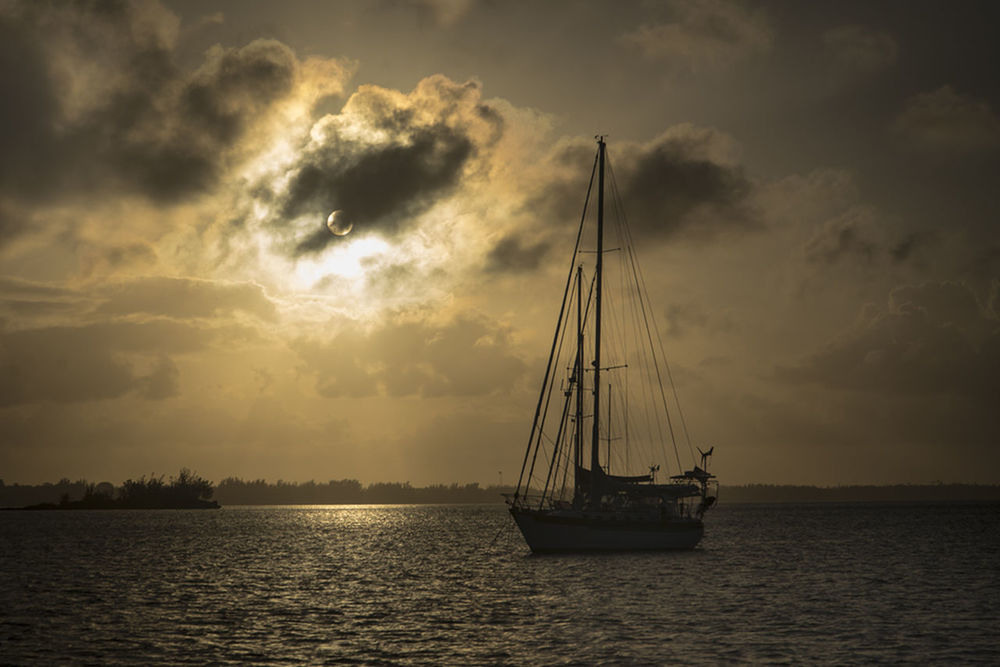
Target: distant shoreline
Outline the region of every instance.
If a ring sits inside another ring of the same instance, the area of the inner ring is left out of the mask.
[[[47,502],[15,507],[0,507],[3,511],[64,511],[87,510],[126,510],[149,509],[220,509],[221,505],[216,501],[206,501],[200,500],[195,503],[161,504],[140,505],[128,504],[113,500],[97,503],[81,500],[64,503],[53,503]]]
[[[955,484],[854,485],[830,487],[750,484],[739,486],[721,486],[719,494],[719,503],[832,503],[855,502],[993,502],[1000,501],[1000,485]]]
[[[86,486],[84,481],[39,485],[0,485],[0,508],[46,510],[56,509],[201,508],[238,505],[256,506],[281,505],[500,504],[504,503],[502,494],[513,494],[514,486],[466,484],[436,485],[418,488],[405,483],[374,483],[366,486],[355,480],[334,480],[322,483],[267,482],[263,480],[245,481],[228,477],[215,488],[215,501],[204,500],[205,505],[162,503],[135,503],[121,504],[116,500],[86,502],[80,499]],[[1000,502],[1000,485],[946,484],[854,485],[830,487],[791,485],[751,484],[720,487],[719,498],[721,504],[778,503],[838,503],[861,502],[916,503],[927,502]]]

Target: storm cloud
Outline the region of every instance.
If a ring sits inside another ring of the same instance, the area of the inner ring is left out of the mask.
[[[677,235],[707,238],[725,231],[752,228],[758,224],[749,201],[754,186],[730,155],[733,150],[727,137],[713,130],[684,124],[672,128],[648,144],[621,144],[609,149],[609,162],[612,170],[608,188],[617,186],[632,232],[642,239],[662,239]],[[546,211],[552,222],[564,223],[579,218],[588,179],[593,150],[577,144],[559,149],[553,160],[557,166],[553,180],[531,205]]]
[[[487,272],[517,272],[535,270],[547,254],[551,245],[545,241],[540,241],[536,243],[526,242],[515,235],[503,237],[488,253],[486,267]]]
[[[242,143],[250,131],[288,98],[305,75],[305,68],[288,47],[274,40],[260,39],[238,48],[212,47],[199,67],[188,72],[178,65],[175,54],[179,23],[176,17],[156,3],[102,3],[28,3],[11,5],[0,11],[0,94],[18,104],[5,104],[0,112],[0,193],[18,200],[49,201],[54,197],[84,200],[98,193],[137,194],[159,203],[176,203],[196,195],[214,191],[230,166],[247,156]],[[338,92],[344,80],[346,69],[327,78],[325,92]]]
[[[479,100],[480,90],[476,83],[458,84],[438,75],[422,81],[408,96],[373,86],[364,86],[349,99],[339,114],[320,118],[293,164],[288,165],[282,179],[288,184],[278,191],[265,186],[260,192],[274,207],[270,222],[276,230],[295,230],[288,222],[304,216],[315,221],[312,230],[294,244],[294,254],[317,252],[336,240],[321,223],[332,210],[339,210],[360,234],[374,230],[390,235],[408,226],[412,218],[427,210],[457,185],[474,157],[498,139],[503,127],[499,114]]]

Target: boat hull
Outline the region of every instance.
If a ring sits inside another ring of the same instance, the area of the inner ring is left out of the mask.
[[[513,507],[510,511],[531,550],[536,553],[602,551],[667,550],[693,549],[700,541],[704,531],[702,520],[693,518],[666,518],[622,515],[611,512],[586,512],[555,510],[532,510]]]

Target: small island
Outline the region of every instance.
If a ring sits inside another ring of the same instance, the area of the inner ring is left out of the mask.
[[[86,484],[82,499],[71,500],[68,493],[63,493],[58,502],[45,502],[18,508],[25,510],[127,509],[219,509],[219,502],[210,499],[214,492],[214,485],[186,468],[182,468],[177,477],[165,482],[163,476],[152,475],[148,478],[144,476],[137,480],[127,479],[117,491],[109,484]]]

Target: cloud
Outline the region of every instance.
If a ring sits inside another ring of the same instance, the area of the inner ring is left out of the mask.
[[[158,256],[156,251],[149,242],[138,240],[99,242],[93,241],[81,242],[79,250],[81,275],[86,276],[91,276],[95,274],[113,272],[132,267],[140,267],[144,270],[148,271],[158,263]]]
[[[0,333],[0,375],[4,380],[0,385],[0,406],[52,401],[61,403],[118,398],[133,392],[148,399],[166,398],[176,394],[177,370],[165,355],[199,351],[219,336],[218,332],[169,321],[155,321],[146,323],[108,322],[78,326],[55,326]]]
[[[466,15],[473,5],[473,0],[414,0],[413,3],[416,7],[421,8],[430,13],[438,24],[445,27],[450,27],[454,25]]]
[[[851,265],[883,266],[887,264],[901,264],[917,261],[924,256],[929,248],[940,245],[936,235],[930,233],[895,229],[897,224],[888,222],[874,207],[858,204],[828,220],[819,226],[803,246],[804,256],[809,263],[830,265],[840,263]]]
[[[275,322],[278,317],[277,308],[261,286],[251,283],[151,276],[75,288],[60,284],[39,283],[0,275],[0,308],[12,314],[14,318],[8,324],[9,329],[33,329],[44,323],[88,322],[91,326],[125,321],[149,322],[164,318],[194,326],[202,326],[207,320],[218,328],[237,324],[243,315],[248,315],[260,322]],[[253,326],[253,320],[243,320]]]
[[[36,298],[57,299],[74,298],[78,296],[78,292],[66,286],[34,282],[11,276],[0,276],[0,298],[14,297],[19,298]]]
[[[142,398],[149,400],[161,400],[178,396],[180,394],[179,387],[179,370],[173,361],[165,355],[161,355],[149,374],[136,378],[135,385],[136,393]]]
[[[829,29],[823,35],[823,43],[829,63],[831,76],[835,82],[846,83],[874,76],[892,67],[898,59],[899,47],[895,39],[891,34],[860,25],[848,25]]]
[[[77,290],[60,285],[38,283],[8,276],[0,276],[0,313],[7,315],[12,319],[3,328],[27,328],[26,322],[36,323],[48,321],[61,321],[74,316],[78,317],[93,306],[93,301],[88,299]]]
[[[273,302],[269,300],[261,286],[248,283],[234,283],[182,278],[146,277],[111,284],[99,291],[100,296],[106,299],[96,310],[99,315],[113,316],[139,314],[163,316],[179,319],[203,318],[216,319],[242,312],[263,320],[272,321],[276,319],[277,312]]]
[[[835,389],[891,395],[954,395],[990,403],[1000,389],[1000,323],[994,310],[982,306],[971,291],[963,284],[947,282],[902,286],[891,291],[886,309],[868,305],[851,329],[797,366],[782,369],[777,376],[788,381],[812,383]]]
[[[159,203],[176,203],[213,190],[232,166],[244,160],[259,145],[257,135],[289,103],[341,92],[350,68],[335,61],[300,61],[288,47],[273,40],[257,40],[239,48],[212,47],[199,68],[185,72],[175,61],[174,52],[179,20],[156,2],[136,3],[10,5],[0,15],[0,94],[19,103],[5,106],[0,119],[0,142],[6,147],[0,158],[0,193],[26,201],[50,203],[54,197],[84,199],[111,192],[137,194]]]
[[[490,251],[487,256],[486,271],[491,272],[510,272],[514,273],[533,270],[537,268],[550,249],[550,244],[545,241],[534,243],[526,242],[514,234],[501,239]]]
[[[926,151],[944,154],[963,154],[992,151],[1000,146],[1000,119],[987,103],[957,92],[948,84],[934,91],[916,95],[908,100],[904,108],[892,123],[892,132],[907,146]]]
[[[271,208],[270,223],[275,230],[293,239],[293,254],[316,252],[337,241],[322,224],[331,210],[339,210],[353,223],[356,234],[376,230],[390,235],[403,228],[457,186],[473,160],[497,140],[504,127],[499,113],[480,100],[480,85],[474,82],[459,84],[437,74],[421,81],[411,93],[405,94],[371,85],[362,86],[351,96],[339,114],[326,116],[317,122],[291,164],[283,165],[281,175],[268,175],[258,190],[260,199]],[[305,218],[305,234],[294,222]]]
[[[754,228],[757,222],[749,200],[753,186],[733,157],[735,150],[729,138],[715,130],[683,124],[672,128],[646,144],[619,144],[609,149],[609,158],[632,232],[641,238],[664,238],[680,234],[695,237],[708,237],[727,230]],[[593,149],[579,143],[558,148],[553,158],[549,184],[527,207],[547,209],[547,217],[562,224],[579,217],[593,159]]]
[[[708,309],[705,305],[695,301],[668,303],[665,314],[665,320],[666,324],[665,335],[675,338],[682,337],[693,331],[697,331],[701,333],[727,333],[733,331],[735,324],[730,313],[726,311],[720,312]],[[710,363],[718,362],[719,358],[714,358]]]
[[[400,397],[417,395],[427,397],[458,396],[478,396],[507,391],[523,374],[526,364],[514,353],[507,330],[483,318],[459,318],[443,324],[413,321],[393,321],[367,332],[357,325],[350,325],[326,341],[300,340],[293,346],[306,365],[308,372],[316,375],[318,394],[328,397],[355,397],[381,395]]]
[[[693,2],[670,2],[675,21],[655,24],[645,24],[623,36],[624,42],[637,48],[647,59],[665,62],[674,69],[697,73],[727,68],[741,60],[770,51],[773,40],[773,31],[766,16],[761,11],[751,12],[738,3],[715,0],[697,0]]]
[[[35,282],[0,276],[0,312],[11,316],[0,328],[0,406],[27,404],[49,401],[60,403],[114,399],[130,395],[153,401],[180,395],[180,372],[173,359],[179,355],[204,355],[221,346],[228,350],[261,340],[256,326],[277,321],[277,308],[259,285],[204,280],[152,277],[81,287]]]
[[[804,249],[806,259],[812,262],[832,263],[849,258],[856,258],[866,263],[872,262],[882,249],[880,240],[875,240],[879,234],[874,210],[869,207],[854,206],[844,213],[825,222],[805,244]]]

